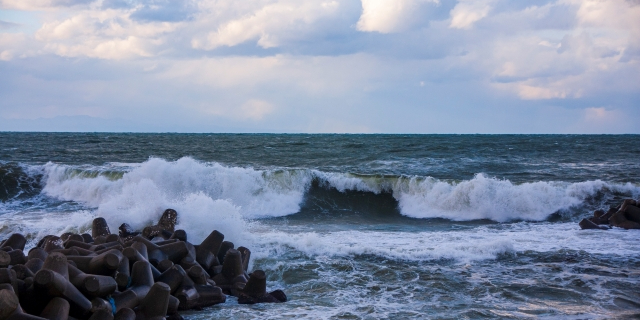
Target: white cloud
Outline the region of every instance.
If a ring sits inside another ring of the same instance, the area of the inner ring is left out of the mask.
[[[13,57],[10,51],[6,50],[0,52],[0,60],[4,61],[8,61],[12,59]]]
[[[566,91],[561,88],[557,89],[556,88],[542,87],[530,86],[532,85],[519,84],[517,87],[518,92],[518,96],[526,100],[552,99],[556,98],[563,99],[569,95]],[[574,95],[574,97],[578,97],[580,95]]]
[[[166,42],[166,36],[178,27],[179,23],[159,22],[138,23],[130,18],[131,10],[84,10],[76,12],[73,16],[60,20],[45,22],[35,35],[35,39],[44,44],[43,51],[53,53],[61,56],[76,57],[84,56],[105,59],[122,59],[153,56],[161,49],[161,45]]]
[[[572,29],[553,32],[523,29],[516,33],[494,38],[486,48],[479,48],[487,58],[482,64],[488,69],[493,69],[494,78],[493,87],[509,92],[525,100],[566,99],[573,99],[585,97],[594,97],[613,92],[632,92],[640,90],[640,81],[630,81],[629,76],[622,75],[639,74],[631,77],[640,80],[640,66],[636,61],[640,59],[634,57],[633,49],[640,46],[640,6],[629,1],[613,0],[611,1],[562,1],[541,7],[530,7],[516,14],[527,25],[534,25],[535,19],[546,19],[545,15],[555,8],[564,6],[573,10],[576,25]],[[486,26],[490,28],[493,22],[492,17],[487,17]]]
[[[240,107],[240,118],[246,118],[256,120],[260,120],[266,115],[272,113],[275,109],[274,105],[266,101],[262,100],[255,99],[251,99],[246,102]]]
[[[215,6],[200,14],[202,28],[206,23],[202,19],[205,14],[218,16],[222,22],[214,20],[211,26],[217,30],[200,35],[196,35],[192,41],[192,46],[197,49],[211,50],[221,46],[234,46],[247,41],[257,39],[257,44],[265,49],[279,46],[282,40],[290,37],[294,37],[299,33],[303,33],[319,20],[334,15],[340,7],[339,1],[301,1],[283,0],[263,5],[249,6],[241,6],[241,12],[233,12],[230,18],[220,16],[220,8]]]
[[[616,118],[616,112],[608,110],[603,107],[592,107],[584,109],[584,119],[589,122],[614,122]]]
[[[452,10],[450,14],[451,16],[450,28],[463,29],[468,29],[472,28],[473,24],[486,17],[489,13],[493,4],[494,0],[461,0]]]
[[[461,0],[453,2],[430,0],[309,0],[261,0],[249,1],[209,0],[187,1],[185,6],[144,0],[123,7],[105,5],[108,0],[0,0],[0,9],[29,10],[29,27],[4,28],[0,34],[0,86],[0,96],[7,110],[33,105],[32,112],[68,115],[92,115],[97,109],[82,109],[101,105],[105,116],[129,112],[130,104],[115,113],[115,106],[136,98],[150,110],[163,103],[177,106],[174,112],[195,111],[240,123],[267,123],[281,119],[274,127],[295,122],[299,130],[376,131],[368,121],[352,122],[366,112],[367,117],[386,115],[379,123],[392,127],[396,113],[407,121],[421,122],[418,113],[430,111],[442,118],[455,112],[495,114],[493,97],[511,107],[574,104],[577,98],[591,105],[607,105],[603,112],[597,108],[578,114],[574,106],[571,115],[586,125],[615,111],[622,114],[637,104],[640,80],[640,6],[637,1],[551,0],[542,5],[530,5],[514,0]],[[66,61],[71,65],[86,62],[86,69],[71,76],[56,66]],[[44,88],[46,95],[14,94],[14,90],[32,93],[31,86]],[[79,100],[74,97],[96,85],[99,92]],[[74,109],[37,109],[46,106],[75,105]],[[358,115],[341,122],[333,114]],[[161,91],[149,83],[157,84],[166,92],[161,98],[153,92]],[[126,78],[111,70],[128,71]],[[126,99],[113,98],[123,92],[127,92]],[[401,123],[396,125],[398,131],[408,131]],[[91,79],[104,75],[99,85]],[[177,7],[179,14],[170,14]]]
[[[392,1],[384,0],[362,0],[362,14],[357,23],[357,29],[360,31],[370,32],[391,33],[403,31],[409,28],[411,24],[416,18],[417,8],[424,3],[428,3],[439,4],[439,0],[396,0]]]
[[[632,117],[631,117],[623,111],[618,109],[613,109],[609,107],[588,107],[588,108],[576,110],[576,122],[570,127],[571,132],[575,132],[591,134],[595,134],[604,132],[613,133],[625,133],[627,128],[635,125]]]
[[[339,96],[350,92],[362,90],[363,83],[369,80],[382,80],[386,77],[390,77],[390,70],[395,70],[386,61],[382,61],[371,55],[358,54],[354,55],[317,57],[281,55],[269,57],[239,57],[205,58],[190,60],[170,62],[167,67],[158,73],[158,77],[195,86],[227,90],[250,90],[264,86],[276,86],[293,91],[301,91],[310,96]]]
[[[52,9],[61,6],[73,5],[74,1],[54,0],[31,0],[27,1],[21,0],[0,0],[0,9],[21,10],[41,10]]]

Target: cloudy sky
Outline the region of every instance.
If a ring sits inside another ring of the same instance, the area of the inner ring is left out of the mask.
[[[640,0],[251,0],[0,0],[0,130],[41,131],[291,132],[414,133],[640,133]]]

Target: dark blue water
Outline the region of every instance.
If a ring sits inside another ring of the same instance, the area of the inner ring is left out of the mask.
[[[0,133],[0,235],[21,231],[33,241],[49,233],[86,230],[93,216],[104,216],[113,228],[126,221],[138,229],[155,220],[166,207],[176,208],[180,215],[179,223],[195,244],[213,229],[221,230],[229,240],[253,249],[252,267],[266,270],[270,288],[284,289],[292,300],[286,304],[246,307],[233,302],[186,315],[190,318],[344,318],[349,319],[408,318],[602,318],[639,316],[640,250],[637,230],[581,231],[575,223],[595,210],[618,204],[624,198],[637,198],[640,194],[640,135],[349,135],[29,133]]]

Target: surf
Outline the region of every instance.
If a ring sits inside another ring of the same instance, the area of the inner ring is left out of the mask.
[[[256,169],[249,167],[228,166],[215,162],[202,162],[189,157],[184,157],[175,161],[153,158],[138,164],[82,168],[77,166],[48,163],[42,166],[42,193],[57,199],[79,202],[96,209],[98,215],[120,217],[125,211],[129,215],[144,217],[157,208],[192,198],[205,197],[214,202],[223,201],[235,207],[243,219],[260,219],[286,216],[296,214],[311,203],[330,211],[353,207],[362,207],[372,203],[381,208],[412,218],[425,219],[440,218],[456,221],[466,221],[486,219],[498,222],[521,221],[544,221],[555,215],[566,216],[575,213],[576,208],[596,206],[617,197],[636,197],[640,192],[640,187],[630,183],[611,183],[599,180],[578,182],[540,181],[516,183],[478,173],[472,179],[459,181],[436,179],[432,177],[397,175],[370,175],[291,168]],[[141,225],[156,216],[134,222]]]

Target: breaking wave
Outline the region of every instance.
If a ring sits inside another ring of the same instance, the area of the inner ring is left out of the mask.
[[[518,184],[480,174],[469,180],[459,181],[446,181],[429,177],[369,175],[327,172],[305,169],[285,169],[257,170],[252,168],[230,167],[215,163],[205,163],[186,157],[173,162],[153,158],[141,164],[85,168],[49,163],[43,166],[43,194],[60,199],[79,202],[97,208],[97,213],[116,218],[126,217],[135,224],[143,224],[156,217],[165,206],[208,200],[211,211],[230,210],[243,219],[253,219],[291,215],[300,211],[310,188],[334,189],[340,192],[361,192],[373,197],[389,194],[397,201],[397,207],[402,215],[415,218],[442,218],[460,221],[482,219],[489,219],[499,222],[518,220],[541,221],[548,219],[552,214],[561,213],[582,204],[589,199],[615,194],[634,196],[640,195],[640,188],[632,184],[613,184],[598,180],[575,183],[561,182],[534,182]],[[218,209],[216,204],[225,203],[226,209]]]

